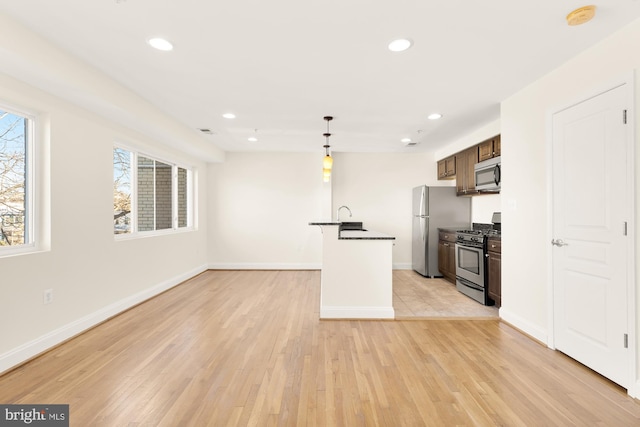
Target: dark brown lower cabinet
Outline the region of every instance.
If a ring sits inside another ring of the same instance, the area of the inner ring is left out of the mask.
[[[455,232],[451,232],[439,231],[438,256],[438,268],[443,277],[452,283],[455,283],[456,274],[455,267],[456,269],[455,258],[455,244],[456,236]]]
[[[495,303],[497,307],[501,307],[501,240],[496,238],[489,238],[487,245],[487,250],[488,258],[487,265],[488,273],[487,277],[488,283],[488,295]]]

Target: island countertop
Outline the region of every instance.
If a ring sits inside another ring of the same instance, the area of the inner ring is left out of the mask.
[[[379,232],[375,231],[365,230],[341,230],[337,239],[342,240],[395,240],[395,237]]]
[[[342,221],[326,220],[318,220],[314,221],[310,221],[309,224],[310,225],[339,225],[343,222]]]
[[[395,240],[395,237],[387,234],[372,230],[365,229],[361,230],[339,230],[338,240]],[[310,221],[308,225],[329,226],[338,226],[342,224],[342,221],[326,220],[320,220],[316,221]]]

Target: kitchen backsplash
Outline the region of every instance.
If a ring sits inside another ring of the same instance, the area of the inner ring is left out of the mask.
[[[484,195],[472,197],[472,223],[486,223],[491,224],[493,212],[502,212],[501,205],[501,198],[500,194],[492,194],[488,195]]]

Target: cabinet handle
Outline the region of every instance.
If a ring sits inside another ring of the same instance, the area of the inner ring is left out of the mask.
[[[495,248],[496,247],[493,243],[491,246],[491,248]]]
[[[448,247],[450,245],[448,243],[444,243],[443,245]]]

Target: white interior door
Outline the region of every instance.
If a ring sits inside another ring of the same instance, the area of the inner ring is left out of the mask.
[[[633,201],[628,199],[627,132],[631,132],[624,120],[628,88],[623,85],[553,114],[553,185],[553,235],[554,343],[556,348],[624,387],[629,388],[629,357],[627,345],[628,321],[628,265],[630,258],[627,239],[627,221],[631,220]]]

